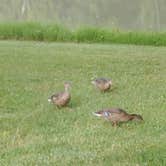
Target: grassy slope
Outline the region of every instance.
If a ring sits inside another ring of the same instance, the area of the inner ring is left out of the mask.
[[[165,165],[164,153],[166,145],[165,140],[165,116],[166,106],[164,102],[166,97],[165,93],[166,77],[165,78],[166,69],[165,64],[166,58],[165,54],[166,48],[162,47],[152,47],[120,45],[78,44],[67,44],[28,42],[0,41],[0,121],[0,165],[51,165],[120,165]],[[90,112],[107,107],[123,107],[129,112],[142,114],[146,123],[137,125],[133,123],[124,124],[117,128],[113,128],[110,123],[98,118],[92,116]],[[70,105],[74,111],[70,112],[68,108],[58,110],[47,103],[47,97],[53,92],[63,88],[62,82],[69,80],[72,82],[72,99]],[[102,94],[95,90],[90,84],[90,80],[98,76],[112,77],[114,85],[113,90],[109,93]]]

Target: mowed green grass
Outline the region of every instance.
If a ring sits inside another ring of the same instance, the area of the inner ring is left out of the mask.
[[[0,41],[0,165],[15,165],[19,166],[26,165],[69,165],[108,166],[112,165],[117,166],[162,166],[166,165],[166,122],[165,120],[166,112],[166,47],[133,46],[129,45],[111,45],[89,44],[72,44],[33,42],[5,41]],[[102,108],[110,108],[113,107],[119,107],[123,108],[130,113],[137,113],[142,115],[144,119],[144,123],[128,123],[122,124],[118,127],[112,127],[111,123],[102,119],[93,116],[92,112],[96,111]],[[48,96],[55,92],[63,90],[63,82],[70,81],[72,85],[71,93],[72,98],[68,108],[58,109],[47,102]],[[107,93],[101,93],[94,88],[90,83],[92,79],[101,76],[113,79],[113,86],[111,91]]]

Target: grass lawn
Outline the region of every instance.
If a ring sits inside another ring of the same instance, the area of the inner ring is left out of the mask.
[[[166,165],[166,119],[166,47],[137,46],[125,45],[79,44],[46,43],[37,42],[0,41],[0,165],[4,166],[41,165],[45,166],[50,165],[68,165],[121,166],[162,166]],[[119,107],[123,108],[130,113],[137,113],[143,116],[145,122],[140,124],[130,123],[123,124],[119,127],[112,127],[111,123],[102,119],[93,116],[91,112],[110,107]],[[71,93],[72,97],[69,107],[74,111],[69,111],[69,108],[64,108],[59,110],[52,105],[48,103],[47,99],[52,93],[63,89],[63,82],[70,81],[72,85]],[[101,76],[112,78],[113,82],[113,87],[111,91],[107,93],[99,93],[90,83],[91,79]]]

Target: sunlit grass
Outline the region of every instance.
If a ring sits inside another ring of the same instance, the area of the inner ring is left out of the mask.
[[[165,63],[166,59],[165,53],[166,47],[153,47],[122,45],[76,44],[71,44],[32,42],[0,41],[0,48],[0,127],[0,165],[80,165],[113,165],[117,166],[126,165],[141,165],[165,165],[165,149],[166,145],[165,141],[166,133],[165,114],[166,106],[165,101],[166,97],[165,92],[166,79],[165,75],[166,71]],[[130,113],[137,113],[142,115],[145,122],[141,124],[131,123],[124,124],[117,128],[112,127],[110,123],[92,115],[93,111],[110,107],[122,107]],[[47,102],[48,96],[54,92],[62,90],[64,81],[70,81],[72,85],[71,93],[72,97],[69,107],[58,110]],[[99,76],[104,76],[113,79],[113,89],[108,93],[99,93],[90,83],[91,79]],[[74,110],[69,112],[69,108]]]

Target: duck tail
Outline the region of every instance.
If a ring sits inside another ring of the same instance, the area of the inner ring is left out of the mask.
[[[102,116],[100,113],[96,112],[92,112],[93,115],[100,117]]]

